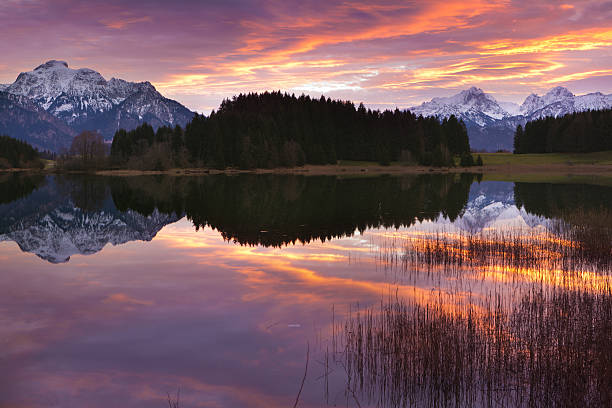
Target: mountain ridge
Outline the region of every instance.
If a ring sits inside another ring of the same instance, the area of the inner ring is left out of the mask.
[[[73,131],[62,134],[58,143],[50,143],[46,140],[29,136],[32,130],[28,127],[22,127],[20,132],[15,130],[18,126],[0,128],[0,132],[11,130],[9,135],[29,142],[39,148],[58,151],[58,145],[67,148],[75,134],[84,130],[94,130],[100,132],[106,140],[111,140],[116,130],[120,128],[132,129],[146,121],[155,128],[162,126],[185,126],[195,114],[179,103],[160,94],[150,82],[130,82],[115,78],[107,80],[97,71],[87,68],[71,69],[65,61],[51,60],[29,71],[20,73],[12,84],[0,85],[0,91],[23,98],[19,100],[29,106],[29,101],[68,126]],[[10,113],[3,108],[0,112],[0,119],[10,117]]]
[[[533,93],[527,96],[520,106],[511,102],[497,101],[493,96],[476,87],[472,87],[449,97],[439,97],[410,108],[411,112],[417,115],[438,117],[440,119],[453,115],[463,120],[466,125],[472,149],[481,150],[512,150],[513,138],[514,131],[519,124],[523,125],[528,121],[548,116],[560,116],[570,113],[591,110],[612,108],[612,94],[606,95],[600,92],[596,92],[583,95],[575,95],[566,88],[558,86],[550,90],[542,96]]]

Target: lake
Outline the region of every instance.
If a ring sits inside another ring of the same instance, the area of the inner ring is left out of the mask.
[[[132,177],[48,176],[13,173],[0,175],[0,407],[167,407],[292,407],[347,406],[605,406],[612,401],[612,184],[609,179],[560,177],[553,183],[482,181],[482,176],[465,174],[352,177],[277,175],[138,176]]]

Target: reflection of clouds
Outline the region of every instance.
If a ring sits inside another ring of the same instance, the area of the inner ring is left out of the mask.
[[[310,342],[313,362],[328,345],[333,318],[338,323],[349,312],[379,304],[382,298],[409,298],[420,304],[439,303],[447,312],[460,313],[467,304],[475,304],[477,311],[498,294],[510,294],[518,300],[522,289],[517,280],[536,281],[542,277],[528,275],[530,270],[513,272],[507,269],[475,268],[459,278],[436,270],[427,272],[386,270],[377,257],[381,249],[400,250],[403,238],[423,239],[437,223],[417,223],[414,227],[372,231],[323,243],[298,244],[277,248],[251,247],[225,242],[218,232],[206,227],[196,232],[189,220],[184,219],[163,228],[151,242],[131,242],[121,246],[109,246],[96,255],[76,256],[69,264],[53,265],[22,253],[14,243],[0,243],[0,256],[10,259],[0,275],[0,334],[4,372],[0,374],[0,396],[11,406],[86,405],[96,407],[116,406],[118,401],[126,406],[147,407],[164,403],[165,393],[180,387],[185,406],[291,406],[303,371],[305,343]],[[314,362],[302,396],[303,406],[320,406],[322,385],[315,380],[322,373]],[[441,222],[448,237],[460,237],[460,230]],[[521,277],[507,281],[510,275]]]
[[[328,251],[322,245],[309,256],[307,246],[295,246],[295,251],[240,246],[224,242],[217,232],[207,229],[195,233],[189,222],[184,220],[165,229],[150,243],[131,243],[118,247],[109,247],[99,254],[75,258],[73,262],[63,265],[45,265],[33,257],[27,259],[12,245],[2,245],[1,252],[14,259],[4,277],[12,282],[1,289],[14,295],[3,297],[0,314],[4,320],[27,322],[38,316],[38,324],[4,325],[0,330],[0,338],[9,339],[6,364],[22,374],[1,379],[13,391],[9,397],[17,403],[30,394],[32,406],[46,406],[49,398],[55,398],[59,405],[73,405],[86,400],[90,406],[112,406],[116,400],[127,401],[129,406],[149,406],[180,384],[189,406],[206,406],[202,401],[221,406],[287,406],[303,370],[303,346],[316,330],[325,330],[331,320],[331,305],[335,302],[346,304],[360,300],[374,302],[381,296],[376,286],[333,276],[328,283],[315,266],[322,263],[328,273],[345,264],[341,246]],[[304,391],[304,401],[318,407],[319,393],[314,387]],[[181,240],[188,234],[200,239],[199,245]],[[112,372],[112,382],[102,377]],[[36,341],[36,348],[24,345]]]

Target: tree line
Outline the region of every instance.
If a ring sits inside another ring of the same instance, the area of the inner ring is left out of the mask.
[[[218,168],[232,167],[245,169],[301,166],[305,164],[333,164],[340,160],[373,161],[385,164],[395,161],[437,166],[453,166],[455,156],[465,156],[464,164],[476,162],[471,157],[467,131],[464,123],[453,116],[440,122],[437,118],[416,116],[408,111],[382,111],[367,109],[361,104],[357,107],[351,102],[322,97],[318,99],[303,95],[298,97],[280,92],[243,94],[224,100],[217,111],[213,111],[209,116],[197,115],[184,128],[161,127],[156,131],[146,123],[131,131],[119,130],[114,137],[110,154],[112,163],[119,166],[139,161],[144,167],[158,169],[191,165]]]
[[[514,154],[533,153],[574,152],[588,152],[612,150],[612,109],[605,110],[592,110],[568,114],[558,117],[547,117],[527,122],[524,129],[520,124],[517,128],[514,137]]]
[[[0,169],[15,168],[43,168],[44,164],[40,157],[39,152],[28,143],[4,135],[0,135]]]

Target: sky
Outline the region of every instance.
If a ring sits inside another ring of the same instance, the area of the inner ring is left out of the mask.
[[[99,71],[106,78],[116,77],[132,81],[151,81],[163,95],[177,100],[193,110],[206,113],[216,108],[224,98],[251,91],[278,90],[352,100],[376,108],[406,108],[438,96],[448,96],[475,85],[500,100],[520,103],[532,92],[541,94],[556,86],[564,86],[576,94],[595,92],[612,93],[612,1],[538,1],[453,0],[433,1],[235,0],[130,0],[81,1],[73,0],[0,0],[0,83],[12,83],[20,72],[30,70],[50,59],[65,60],[73,68],[87,67]]]

